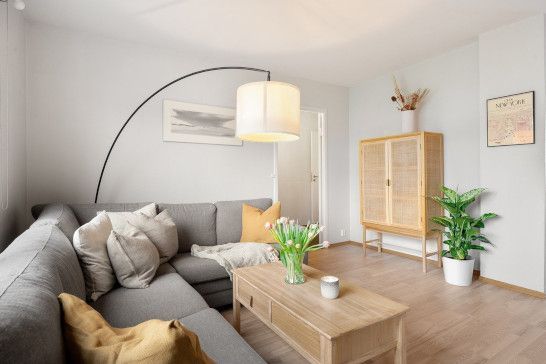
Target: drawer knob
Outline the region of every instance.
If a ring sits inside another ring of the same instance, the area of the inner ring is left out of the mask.
[[[249,304],[251,308],[252,306],[253,308],[253,296],[250,296]]]

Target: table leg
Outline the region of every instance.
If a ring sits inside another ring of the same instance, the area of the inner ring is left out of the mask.
[[[398,340],[397,345],[395,351],[395,361],[394,359],[395,364],[406,364],[406,343],[405,322],[405,318],[403,317],[399,319],[398,334]]]
[[[383,241],[383,234],[380,232],[378,232],[378,239],[377,243],[378,249],[377,249],[379,253],[383,253],[382,252],[383,245],[382,247]]]
[[[236,331],[240,333],[240,319],[241,303],[237,300],[236,296],[237,288],[237,279],[238,278],[234,277],[233,284],[233,302],[232,304],[233,308],[233,312],[232,325],[235,329]]]

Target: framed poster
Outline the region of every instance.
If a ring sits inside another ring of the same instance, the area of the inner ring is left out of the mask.
[[[181,102],[169,100],[164,100],[163,105],[163,140],[166,141],[192,143],[217,144],[242,146],[242,141],[235,136],[236,129],[235,110],[227,108]]]
[[[487,99],[487,147],[529,144],[535,144],[534,127],[534,91],[528,92],[491,99]]]

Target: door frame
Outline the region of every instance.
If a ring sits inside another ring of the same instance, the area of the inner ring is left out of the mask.
[[[320,160],[319,167],[319,224],[325,227],[319,238],[322,242],[327,235],[328,227],[327,190],[327,125],[327,110],[322,108],[310,107],[303,106],[300,111],[314,112],[318,114],[319,124],[319,131],[318,135],[320,139],[320,147],[319,156]],[[278,172],[278,154],[277,143],[274,143],[273,173],[270,175],[273,180],[273,200],[278,202],[278,180],[277,176]]]

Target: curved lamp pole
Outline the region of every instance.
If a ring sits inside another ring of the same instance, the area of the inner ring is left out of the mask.
[[[118,139],[123,131],[127,125],[138,111],[151,99],[156,95],[165,89],[178,82],[182,80],[198,74],[214,71],[225,70],[245,70],[250,71],[267,73],[267,81],[270,81],[270,71],[262,69],[256,68],[245,67],[235,66],[227,66],[225,67],[218,67],[205,69],[193,72],[180,77],[166,84],[153,93],[149,96],[133,111],[129,117],[124,123],[119,131],[115,137],[113,142],[110,147],[102,167],[96,190],[95,196],[94,203],[97,203],[98,198],[101,184],[104,172],[108,161],[112,151]]]

